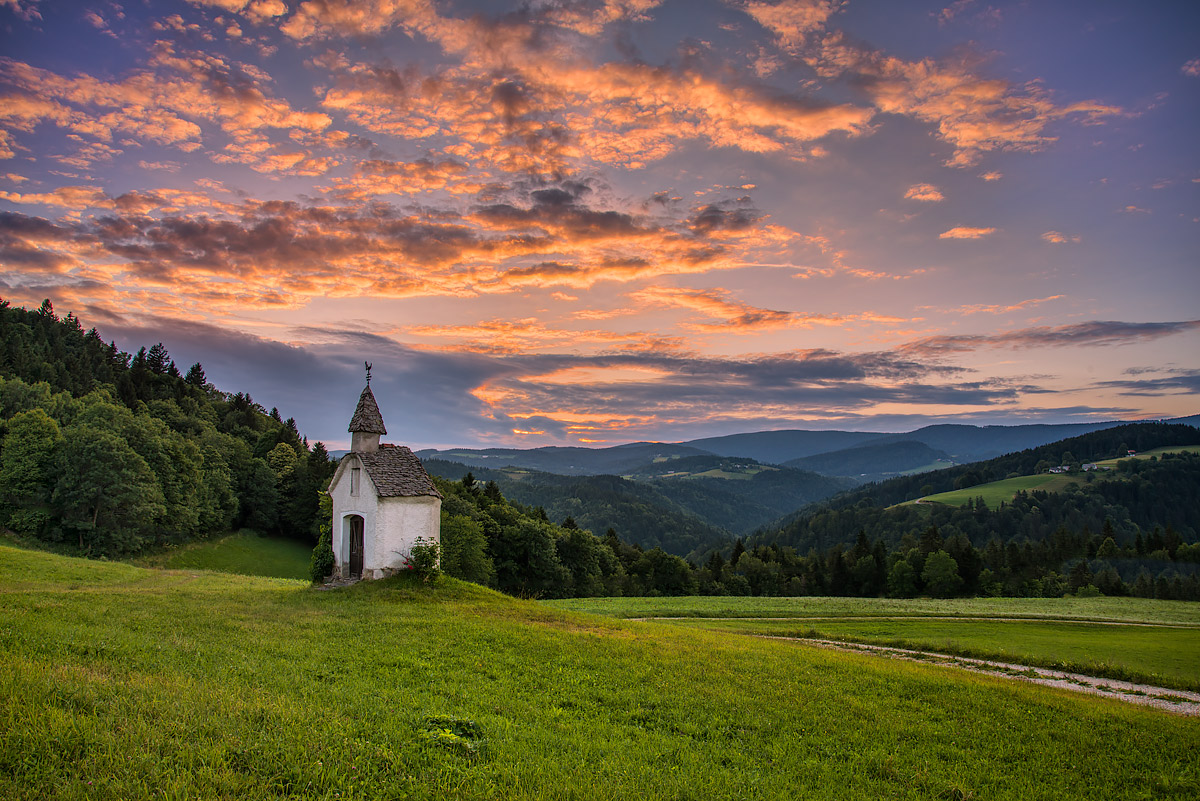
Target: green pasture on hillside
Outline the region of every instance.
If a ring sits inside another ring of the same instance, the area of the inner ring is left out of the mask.
[[[137,563],[144,566],[174,569],[207,570],[253,576],[303,579],[308,576],[312,547],[296,540],[261,536],[252,531],[246,530],[213,541],[192,543],[172,548],[160,553],[138,559]]]
[[[0,547],[0,796],[6,799],[277,798],[360,799],[441,798],[788,798],[956,798],[1031,799],[1192,798],[1200,794],[1200,725],[1195,719],[998,678],[751,637],[573,613],[446,579],[426,587],[410,576],[322,591],[299,581],[141,568]]]
[[[1059,492],[1071,484],[1080,484],[1087,481],[1087,473],[1060,474],[1047,473],[1013,477],[957,490],[934,494],[906,503],[939,503],[952,506],[961,506],[980,497],[992,508],[998,507],[1001,501],[1010,502],[1018,491],[1032,491]],[[1154,449],[1127,458],[1148,459],[1166,454],[1198,451],[1200,446],[1174,446]],[[1111,459],[1095,462],[1102,467],[1114,467],[1122,459]]]
[[[1138,453],[1133,456],[1127,456],[1098,461],[1096,464],[1102,466],[1115,467],[1118,462],[1127,459],[1147,460],[1151,458],[1156,458],[1166,454],[1187,453],[1195,453],[1200,452],[1200,445],[1194,445],[1190,446],[1170,446],[1153,449]]]
[[[994,508],[999,506],[1001,502],[1011,502],[1017,491],[1041,490],[1047,492],[1058,492],[1072,484],[1078,484],[1086,480],[1081,474],[1039,474],[1034,475],[1014,477],[961,489],[926,496],[920,499],[920,503],[939,503],[952,506],[961,506],[982,496],[988,506]]]
[[[797,621],[761,620],[680,620],[675,623],[744,634],[845,640],[1034,665],[1173,688],[1200,691],[1200,626],[1188,628],[1105,623],[904,618]]]

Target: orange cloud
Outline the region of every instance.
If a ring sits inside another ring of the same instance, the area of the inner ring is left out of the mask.
[[[994,314],[1000,314],[1018,311],[1033,306],[1064,298],[1064,295],[1054,295],[1038,299],[1030,299],[1013,304],[1005,305],[978,305],[961,307],[958,311],[963,314],[987,313]]]
[[[596,330],[571,330],[551,328],[532,318],[518,319],[494,319],[473,324],[406,326],[401,331],[412,336],[458,340],[450,349],[492,353],[517,353],[560,348],[567,345],[576,348],[602,344],[622,343],[643,338],[641,334],[625,334]]]
[[[1078,235],[1068,235],[1054,230],[1045,232],[1041,235],[1041,239],[1052,244],[1079,243],[1082,238]]]
[[[149,63],[153,69],[139,70],[120,82],[106,82],[85,74],[69,78],[10,59],[0,60],[0,76],[16,90],[0,106],[0,118],[12,129],[31,133],[37,124],[49,122],[87,141],[79,154],[59,160],[81,167],[115,152],[106,145],[117,131],[128,137],[176,147],[188,153],[200,147],[205,132],[199,123],[213,124],[232,139],[223,158],[249,163],[261,171],[290,170],[305,162],[309,154],[295,158],[295,152],[278,152],[277,144],[265,144],[263,130],[321,132],[332,123],[325,113],[293,110],[286,101],[269,96],[262,88],[270,79],[253,65],[235,65],[209,54],[177,54],[172,44],[158,41]],[[311,160],[302,174],[314,174]]]
[[[961,226],[947,230],[939,235],[939,239],[979,239],[995,233],[997,229],[993,227],[982,228],[978,227],[965,227]]]
[[[796,0],[775,6],[751,2],[752,15],[775,34],[778,46],[810,64],[822,77],[837,78],[848,75],[859,77],[879,112],[908,116],[936,126],[937,136],[955,148],[946,165],[964,168],[976,162],[983,153],[998,150],[1037,151],[1056,140],[1044,131],[1051,122],[1068,117],[1080,118],[1086,123],[1097,123],[1105,117],[1122,113],[1119,108],[1090,101],[1057,106],[1036,81],[1015,88],[1005,81],[978,77],[971,61],[906,60],[885,55],[854,42],[840,32],[820,32],[838,4]],[[957,13],[953,5],[944,13]]]
[[[944,196],[938,188],[930,184],[923,183],[911,186],[905,193],[904,198],[927,202],[939,202],[944,200]]]
[[[630,294],[631,299],[640,304],[689,309],[717,321],[713,323],[694,323],[687,326],[695,330],[710,332],[745,332],[778,328],[810,328],[816,326],[840,326],[851,323],[878,322],[893,324],[907,321],[902,318],[879,315],[869,312],[847,315],[793,312],[763,309],[731,299],[727,290],[717,288],[704,290],[662,286],[649,286]]]
[[[783,47],[793,49],[803,44],[808,35],[821,30],[829,19],[842,5],[841,0],[783,0],[777,3],[762,2],[754,0],[745,5],[744,10],[762,26],[773,33]]]

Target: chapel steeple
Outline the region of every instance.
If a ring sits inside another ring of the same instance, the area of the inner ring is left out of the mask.
[[[378,405],[370,388],[370,377],[371,365],[364,363],[367,369],[367,383],[362,392],[348,428],[352,435],[351,452],[375,452],[379,450],[379,436],[387,433]]]

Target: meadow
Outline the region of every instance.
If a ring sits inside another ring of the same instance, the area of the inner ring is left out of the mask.
[[[172,569],[206,570],[252,576],[302,579],[308,576],[312,547],[296,540],[262,536],[250,530],[244,530],[215,540],[195,542],[171,548],[133,560],[138,566]]]
[[[1051,622],[1032,620],[984,620],[925,618],[877,618],[809,621],[682,619],[674,623],[739,634],[842,640],[1024,664],[1184,690],[1200,691],[1200,625],[1192,628],[1083,622]]]
[[[1080,474],[1039,474],[1037,475],[1019,476],[969,487],[962,489],[933,494],[920,499],[920,503],[939,503],[954,506],[960,506],[981,496],[989,507],[998,507],[1001,502],[1010,502],[1017,491],[1026,491],[1039,490],[1047,492],[1058,492],[1073,483],[1078,484],[1085,480]]]
[[[567,611],[585,612],[620,618],[660,618],[683,617],[722,618],[791,618],[806,619],[863,617],[868,618],[909,617],[978,617],[1200,625],[1200,603],[1112,597],[1012,598],[904,599],[843,597],[763,597],[685,596],[679,597],[579,598],[545,601],[544,605]]]
[[[1044,473],[1032,475],[1017,476],[962,489],[933,494],[905,503],[939,503],[952,506],[961,506],[982,497],[988,506],[994,508],[999,506],[1001,502],[1008,502],[1012,500],[1016,492],[1038,490],[1046,492],[1060,492],[1071,484],[1079,484],[1087,481],[1087,473],[1059,474]],[[1170,446],[1145,451],[1128,458],[1146,460],[1164,455],[1198,451],[1200,446]],[[1102,468],[1114,469],[1121,459],[1116,458],[1095,462]]]
[[[431,587],[407,577],[335,590],[313,589],[304,582],[88,561],[0,546],[0,797],[16,799],[239,798],[1113,798],[1195,797],[1200,791],[1200,725],[1193,719],[989,677],[770,640],[583,614],[516,599],[444,577]]]

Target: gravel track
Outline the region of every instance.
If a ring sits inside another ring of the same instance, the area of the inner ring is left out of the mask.
[[[1200,693],[1101,678],[1032,666],[893,647],[829,640],[761,635],[751,635],[764,638],[806,643],[833,649],[942,665],[1078,692],[1094,694],[1188,716],[1200,716]]]

